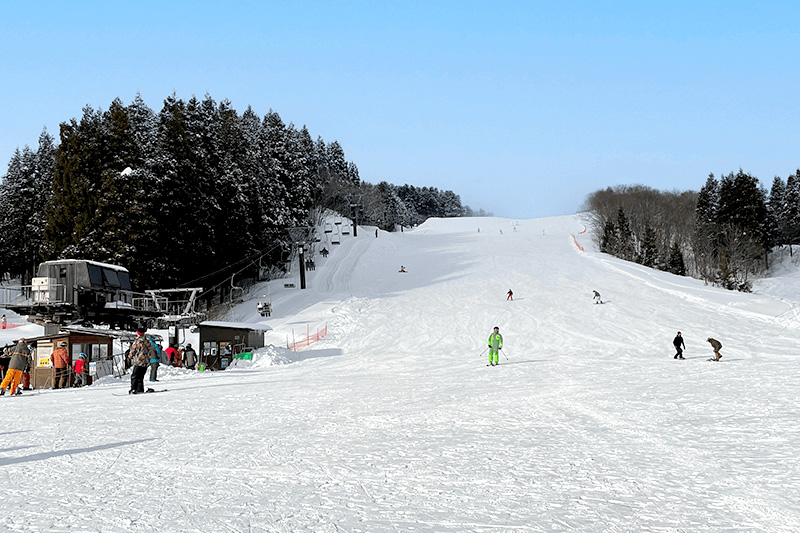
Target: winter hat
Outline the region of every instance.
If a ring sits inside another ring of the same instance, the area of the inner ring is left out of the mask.
[[[144,336],[144,331],[140,330],[137,330],[137,336]]]
[[[67,346],[69,344],[65,341],[62,341],[58,343],[58,346],[63,347]]]

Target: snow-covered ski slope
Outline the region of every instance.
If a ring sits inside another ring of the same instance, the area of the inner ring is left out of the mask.
[[[0,515],[7,531],[197,532],[566,531],[736,531],[793,532],[800,531],[800,295],[795,266],[759,286],[754,294],[733,293],[614,259],[596,252],[578,216],[521,221],[516,232],[506,219],[431,220],[412,231],[375,236],[368,227],[344,240],[308,274],[308,289],[283,289],[283,281],[259,288],[273,303],[270,344],[250,366],[199,375],[175,368],[161,372],[165,394],[116,397],[128,384],[110,379],[87,389],[42,392],[29,398],[2,398],[3,426],[0,432]],[[283,349],[287,336],[328,323],[328,336],[296,354]],[[495,324],[505,338],[499,367],[486,367],[486,339]],[[230,319],[255,322],[257,294],[232,312]],[[674,361],[671,341],[678,329],[685,335],[687,361]],[[709,335],[723,342],[722,363],[709,362]],[[592,303],[592,290],[602,293],[604,305]]]

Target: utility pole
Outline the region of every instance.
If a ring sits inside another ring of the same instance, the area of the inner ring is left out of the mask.
[[[305,290],[306,286],[304,248],[305,244],[308,243],[313,242],[311,236],[313,232],[313,228],[309,227],[298,227],[296,228],[288,228],[287,230],[290,235],[293,245],[298,246],[298,256],[300,276],[300,288]]]
[[[358,214],[361,207],[361,202],[363,195],[359,195],[358,200],[354,202],[351,199],[351,203],[349,205],[354,215],[353,220],[354,220],[353,231],[353,236],[357,238]]]
[[[300,289],[305,289],[306,287],[305,271],[304,252],[304,243],[298,243],[298,248],[300,268]]]

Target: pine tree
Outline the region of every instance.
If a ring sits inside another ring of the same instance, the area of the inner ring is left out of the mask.
[[[768,207],[770,214],[775,224],[775,239],[777,244],[782,245],[787,241],[787,232],[788,228],[786,198],[786,185],[781,177],[775,175],[770,192],[768,202]]]
[[[285,228],[296,226],[292,216],[288,189],[288,185],[290,180],[287,168],[286,131],[284,123],[278,114],[270,109],[263,119],[262,124],[262,146],[266,156],[267,172],[266,188],[265,192],[272,197],[267,202],[266,218],[265,222],[277,238],[286,237],[278,234],[284,233]]]
[[[683,254],[677,242],[674,242],[670,250],[667,266],[667,271],[680,276],[685,276],[686,272]]]
[[[603,226],[602,234],[599,240],[599,245],[600,251],[604,253],[613,254],[617,246],[616,239],[616,229],[613,221],[607,220]]]
[[[736,175],[730,174],[722,179],[720,185],[720,201],[717,213],[717,224],[733,234],[726,239],[728,246],[733,245],[734,239],[738,238],[739,242],[735,249],[742,251],[746,249],[749,257],[741,259],[745,270],[755,269],[759,259],[765,259],[764,265],[766,268],[766,259],[768,251],[772,244],[770,231],[771,225],[767,207],[766,194],[759,184],[756,178],[740,170]],[[743,240],[747,241],[746,248],[741,245]],[[734,271],[735,275],[741,274],[741,271]],[[736,264],[731,264],[732,269],[736,268]]]
[[[166,99],[159,115],[159,121],[157,142],[158,148],[153,167],[154,174],[157,178],[155,189],[150,193],[161,202],[159,208],[150,214],[155,218],[159,231],[156,238],[162,253],[163,268],[158,273],[159,280],[154,288],[167,287],[198,278],[216,262],[208,246],[215,241],[214,229],[208,224],[206,195],[209,185],[202,139],[204,135],[198,100],[194,98],[187,104],[173,95]]]
[[[14,153],[8,166],[8,173],[4,176],[0,193],[0,208],[4,215],[0,220],[0,244],[4,252],[1,257],[3,274],[7,272],[12,276],[19,276],[29,274],[34,259],[33,252],[28,247],[29,216],[31,212],[31,204],[36,192],[34,188],[34,154],[27,145],[21,152],[18,148]]]
[[[634,257],[634,242],[633,235],[630,228],[628,220],[622,208],[621,207],[618,211],[617,221],[615,226],[616,232],[616,249],[614,255],[625,260],[631,261]]]
[[[0,188],[0,209],[5,214],[0,219],[0,272],[23,277],[26,283],[34,273],[38,264],[48,252],[44,235],[46,216],[46,208],[52,197],[55,151],[53,138],[44,130],[39,138],[39,143],[36,153],[26,146],[22,151],[16,150],[10,162],[7,175],[3,179]]]
[[[701,277],[705,282],[714,281],[717,275],[718,261],[718,228],[717,215],[720,203],[719,184],[713,174],[709,174],[707,180],[698,195],[695,213],[695,229],[693,239],[693,248],[696,266]]]
[[[790,251],[792,245],[800,244],[800,169],[798,169],[795,174],[789,176],[786,183],[785,206],[785,236],[790,247]]]
[[[658,265],[658,253],[656,243],[656,236],[655,231],[649,223],[645,227],[645,232],[641,244],[641,248],[638,262],[645,266],[653,268]]]

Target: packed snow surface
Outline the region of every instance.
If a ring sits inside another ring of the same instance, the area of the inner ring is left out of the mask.
[[[129,396],[127,379],[105,378],[89,388],[39,391],[1,400],[3,425],[0,431],[0,513],[5,531],[180,532],[579,531],[800,532],[800,281],[791,260],[749,294],[730,292],[605,256],[594,248],[579,215],[518,222],[498,218],[434,219],[413,230],[389,234],[362,227],[358,237],[347,236],[307,274],[308,289],[284,288],[285,279],[262,285],[224,320],[258,323],[257,301],[272,301],[267,344],[249,363],[218,373],[162,368],[158,387],[164,394]],[[487,367],[487,340],[493,326],[498,326],[505,340],[499,366]],[[285,344],[327,326],[327,336],[296,353]],[[680,329],[686,341],[686,361],[673,359],[672,339]],[[722,362],[712,362],[707,336],[722,341]],[[25,326],[2,333],[7,342],[37,326]],[[604,304],[593,304],[592,290],[601,292]]]

